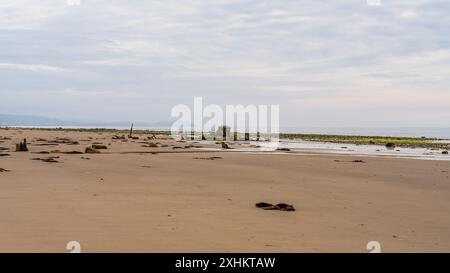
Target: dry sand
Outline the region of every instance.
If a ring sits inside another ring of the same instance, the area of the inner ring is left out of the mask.
[[[80,241],[83,252],[347,252],[367,252],[366,245],[369,241],[380,241],[383,252],[450,252],[450,161],[425,161],[425,160],[327,155],[308,155],[241,153],[226,151],[207,153],[184,147],[188,143],[179,143],[162,136],[155,140],[144,140],[148,135],[141,135],[139,140],[128,141],[112,140],[113,133],[105,133],[0,129],[0,147],[8,148],[10,156],[0,156],[0,169],[9,170],[0,173],[0,252],[68,252],[65,248],[68,241]],[[100,142],[110,146],[100,154],[35,154],[44,151],[81,151],[94,142]],[[256,208],[254,204],[261,201],[273,203],[283,202],[295,205],[296,212],[266,211]],[[14,152],[14,144],[26,137],[29,143],[30,152]],[[80,144],[72,145],[62,144],[47,146],[48,142],[56,137],[76,140]],[[157,148],[142,147],[143,141],[170,145]],[[30,159],[60,156],[54,164]],[[197,158],[222,157],[215,160]],[[365,163],[351,162],[363,159]],[[131,151],[145,153],[123,153]],[[159,151],[168,153],[147,153]],[[174,145],[183,148],[173,149]]]

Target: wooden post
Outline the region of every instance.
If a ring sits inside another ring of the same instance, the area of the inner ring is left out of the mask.
[[[16,152],[24,152],[28,151],[27,144],[27,142],[25,138],[24,141],[19,143],[20,144],[16,144]]]
[[[134,124],[132,122],[131,128],[129,134],[129,138],[132,138],[133,128]]]

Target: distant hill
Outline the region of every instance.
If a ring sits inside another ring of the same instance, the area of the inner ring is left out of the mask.
[[[6,115],[0,114],[0,126],[63,126],[61,125],[69,122],[62,121],[57,119],[35,116],[19,115]]]
[[[0,114],[0,126],[12,126],[49,127],[99,127],[97,128],[106,127],[129,127],[132,121],[123,121],[105,122],[99,121],[94,122],[74,121],[64,120],[53,118],[43,117],[39,116],[23,115],[16,115]],[[172,123],[167,121],[163,121],[159,122],[148,123],[138,122],[134,122],[135,126],[138,127],[161,128],[170,127]]]

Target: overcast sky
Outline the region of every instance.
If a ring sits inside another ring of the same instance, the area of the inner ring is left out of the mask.
[[[193,96],[203,96],[205,104],[280,104],[281,126],[448,126],[450,119],[450,0],[381,0],[381,6],[368,5],[366,0],[303,1],[299,0],[182,0],[178,1],[166,0],[81,0],[81,5],[68,5],[67,0],[1,0],[0,5],[0,113],[36,115],[69,119],[114,121],[123,120],[151,122],[169,120],[171,108],[177,104],[193,104]]]

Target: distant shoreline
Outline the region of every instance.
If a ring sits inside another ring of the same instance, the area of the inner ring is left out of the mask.
[[[284,140],[307,141],[311,142],[332,143],[352,144],[361,145],[371,145],[394,146],[409,148],[424,148],[450,150],[450,138],[409,137],[383,136],[344,135],[336,134],[313,134],[291,133],[280,133],[280,139]],[[0,129],[4,130],[13,129],[55,131],[91,132],[105,132],[121,134],[127,134],[129,130],[128,128],[83,128],[59,127],[28,127],[12,126],[10,127],[0,126]],[[134,133],[139,134],[158,134],[169,135],[170,131],[166,129],[134,129]]]
[[[450,139],[450,127],[321,127],[299,126],[295,127],[289,126],[281,126],[280,130],[282,134],[317,135],[359,136],[395,137],[408,138],[419,138],[424,137],[432,139]],[[2,123],[0,121],[0,128],[2,127],[40,129],[54,129],[58,128],[69,129],[98,129],[96,128],[111,130],[129,130],[131,123],[128,125],[107,125],[103,124],[93,125],[32,125],[28,124],[22,125]],[[143,125],[139,123],[135,123],[134,128],[138,130],[149,131],[170,131],[171,126],[165,125]]]

